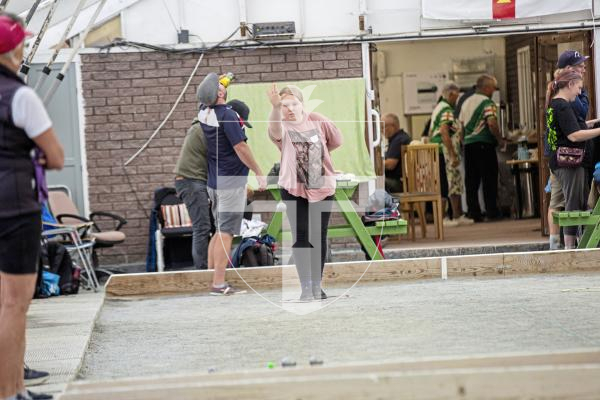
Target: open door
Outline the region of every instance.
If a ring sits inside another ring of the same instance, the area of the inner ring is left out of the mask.
[[[568,49],[578,50],[581,54],[593,56],[587,62],[586,74],[584,78],[584,85],[588,92],[590,99],[590,108],[588,116],[595,115],[594,96],[595,91],[593,75],[594,67],[594,58],[592,52],[592,31],[579,31],[536,36],[536,83],[536,106],[538,118],[538,159],[542,160],[539,165],[539,185],[540,211],[543,235],[549,235],[547,214],[549,198],[544,191],[549,175],[548,159],[544,157],[543,137],[545,130],[545,100],[547,85],[553,78],[553,74],[556,68],[556,64],[559,54]]]
[[[369,52],[371,83],[375,96],[373,102],[373,109],[380,111],[381,109],[380,98],[379,96],[380,92],[378,76],[378,67],[376,54],[377,52],[377,48],[375,44],[370,44],[369,48]],[[374,148],[374,168],[376,176],[380,177],[384,177],[385,172],[383,166],[383,161],[382,146],[380,145]],[[384,188],[384,179],[378,179],[377,186],[378,190]],[[384,133],[380,132],[382,142]],[[378,129],[375,123],[373,129]],[[368,146],[368,138],[365,139]],[[383,114],[379,116],[383,119]],[[367,132],[366,128],[364,132]],[[378,136],[375,133],[374,136]]]

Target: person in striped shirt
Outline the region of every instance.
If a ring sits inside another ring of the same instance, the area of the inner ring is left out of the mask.
[[[429,136],[431,143],[439,143],[441,153],[440,158],[444,157],[445,165],[445,170],[448,183],[448,194],[452,211],[453,220],[444,219],[444,226],[450,226],[472,224],[474,221],[462,215],[461,202],[461,196],[463,192],[463,185],[461,173],[459,168],[461,160],[461,127],[459,122],[455,119],[454,112],[454,107],[458,98],[460,90],[458,86],[453,82],[449,82],[444,85],[442,95],[432,113]]]
[[[476,84],[476,93],[471,96],[463,103],[459,117],[463,127],[464,137],[465,180],[468,215],[476,222],[482,222],[483,218],[478,198],[479,185],[482,184],[487,220],[494,220],[501,217],[497,205],[498,167],[496,148],[499,142],[504,142],[498,124],[497,107],[491,97],[497,87],[497,79],[491,75],[485,74],[479,77]]]

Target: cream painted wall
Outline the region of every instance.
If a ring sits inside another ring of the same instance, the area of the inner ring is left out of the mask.
[[[415,138],[419,138],[427,118],[426,116],[415,116],[409,119],[405,116],[403,111],[404,107],[402,77],[405,72],[452,72],[452,60],[467,59],[493,55],[495,72],[501,92],[502,99],[506,92],[505,55],[505,41],[503,37],[476,37],[478,38],[444,39],[410,41],[378,44],[378,69],[381,110],[382,115],[391,112],[398,114],[403,129],[410,129],[409,133]]]

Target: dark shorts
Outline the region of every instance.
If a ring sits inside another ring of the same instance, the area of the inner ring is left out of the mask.
[[[37,273],[39,260],[41,236],[41,212],[7,218],[0,218],[0,272],[11,274],[33,274]]]

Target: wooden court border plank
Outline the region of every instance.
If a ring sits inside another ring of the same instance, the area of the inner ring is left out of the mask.
[[[600,249],[585,249],[580,250],[527,252],[456,256],[446,257],[448,279],[460,277],[515,276],[537,274],[595,272],[600,271]],[[441,257],[422,258],[398,259],[371,261],[327,263],[324,273],[324,286],[349,285],[356,283],[391,282],[442,278]],[[106,298],[134,296],[152,296],[203,293],[208,293],[212,280],[212,271],[181,271],[157,273],[129,274],[113,275],[106,284]],[[245,288],[249,286],[258,291],[281,288],[283,284],[288,285],[297,284],[297,277],[294,266],[263,267],[227,269],[226,280],[236,287]]]
[[[597,378],[600,371],[600,350],[569,352],[564,353],[475,356],[463,358],[442,358],[378,364],[370,363],[328,367],[252,371],[232,373],[197,374],[157,377],[132,378],[98,382],[74,382],[69,385],[61,400],[84,398],[91,400],[107,398],[118,400],[175,398],[182,399],[227,399],[231,398],[260,399],[302,398],[319,399],[343,398],[352,399],[372,398],[387,399],[407,398],[420,399],[440,398],[487,399],[524,398],[591,398],[600,391],[600,382]]]

